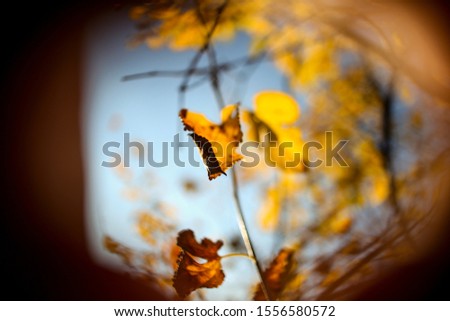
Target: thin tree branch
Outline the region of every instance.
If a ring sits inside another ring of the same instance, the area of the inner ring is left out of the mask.
[[[220,82],[219,75],[217,67],[217,61],[215,52],[214,48],[211,44],[208,48],[208,55],[210,66],[211,66],[209,76],[211,85],[218,105],[219,110],[221,110],[225,105],[225,100],[220,89]]]
[[[180,70],[154,70],[132,74],[123,76],[121,80],[124,81],[129,81],[149,78],[156,77],[184,77],[188,74],[191,76],[201,76],[208,75],[210,71],[209,66],[203,67],[195,67],[196,62],[193,67]],[[260,61],[267,55],[264,54],[260,54],[253,56],[246,56],[242,57],[223,63],[217,65],[217,69],[220,71],[229,71],[242,66],[246,66],[254,64]],[[191,60],[190,67],[192,63]]]
[[[267,285],[262,268],[257,257],[251,240],[248,231],[240,201],[238,189],[237,175],[236,174],[234,168],[232,168],[231,171],[233,190],[233,198],[234,198],[237,211],[237,216],[239,228],[246,248],[247,252],[249,256],[254,258],[254,263],[259,275],[262,292],[267,300],[271,300],[273,299]]]
[[[190,68],[183,70],[156,70],[145,72],[143,72],[127,75],[121,78],[122,81],[130,81],[134,80],[150,78],[155,77],[184,77],[188,74],[193,75],[204,75],[206,72],[205,68],[201,68],[197,69],[196,68],[188,69]]]
[[[254,250],[254,248],[249,235],[242,208],[239,196],[237,176],[234,168],[231,168],[232,183],[233,189],[233,196],[237,211],[237,218],[239,227],[246,249],[248,256],[254,259],[254,263],[258,273],[261,283],[261,288],[266,300],[271,300],[271,296],[268,290],[267,283],[264,277],[264,273]],[[217,67],[217,60],[214,48],[210,42],[207,46],[208,50],[208,57],[210,76],[210,81],[212,89],[215,95],[219,110],[226,104],[220,88],[220,84],[219,71]],[[216,24],[219,19],[220,14],[228,3],[224,0],[224,4],[219,8],[216,20]],[[201,12],[198,12],[200,18],[203,22],[204,20],[201,15]]]
[[[254,258],[254,257],[249,256],[248,253],[232,253],[225,255],[220,258],[222,259],[234,257],[244,257],[251,260],[252,261],[256,260]]]

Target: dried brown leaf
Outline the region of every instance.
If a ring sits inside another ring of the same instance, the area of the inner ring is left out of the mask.
[[[270,265],[263,273],[264,278],[272,299],[277,299],[279,296],[290,276],[291,269],[294,262],[293,258],[294,250],[284,248],[286,249],[281,249],[277,256],[273,260]],[[253,297],[253,300],[258,301],[262,301],[266,300],[260,284],[259,283]]]
[[[221,264],[221,257],[217,254],[218,250],[222,247],[223,243],[222,241],[213,242],[205,237],[199,244],[195,239],[193,230],[184,230],[178,233],[177,244],[181,249],[178,259],[178,265],[173,280],[173,285],[179,296],[184,297],[190,294],[191,292],[200,288],[214,288],[221,285],[225,276]],[[196,258],[206,259],[206,263],[199,263]]]

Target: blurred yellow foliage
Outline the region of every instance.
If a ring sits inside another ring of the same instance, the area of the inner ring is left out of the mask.
[[[274,55],[274,61],[277,67],[288,76],[292,87],[297,88],[303,88],[306,86],[314,86],[319,85],[321,81],[325,81],[335,79],[339,74],[339,58],[337,54],[338,48],[333,40],[329,40],[325,41],[308,39],[312,43],[302,50],[281,50]]]
[[[243,116],[243,120],[248,124],[249,128],[247,139],[262,142],[263,141],[266,161],[270,166],[289,171],[302,172],[304,168],[302,160],[303,144],[301,136],[301,132],[296,123],[300,115],[300,108],[293,98],[285,93],[276,91],[265,91],[256,95],[254,99],[255,112],[244,111]]]
[[[331,233],[336,234],[343,234],[347,232],[350,228],[352,224],[353,220],[351,216],[347,213],[345,211],[341,211],[337,213],[339,214],[334,215],[330,221],[329,222],[329,229]]]
[[[130,17],[141,25],[141,32],[133,39],[132,44],[136,45],[145,42],[150,48],[158,48],[166,45],[173,50],[197,49],[204,46],[207,35],[214,29],[210,36],[212,40],[226,41],[231,39],[238,30],[244,30],[258,34],[266,34],[269,30],[268,21],[259,14],[265,7],[266,0],[252,0],[248,1],[228,0],[199,0],[194,7],[181,1],[162,1],[159,7],[155,8],[155,4],[151,3],[131,8]]]
[[[159,233],[166,233],[170,231],[172,227],[161,219],[151,214],[143,212],[139,214],[136,226],[137,231],[141,238],[151,245],[155,245],[158,240],[156,234]]]
[[[295,203],[299,192],[305,187],[302,181],[293,173],[282,172],[279,179],[274,186],[268,187],[264,192],[264,196],[258,214],[259,221],[262,228],[268,230],[273,230],[279,227],[280,216],[288,203]],[[289,229],[295,229],[299,227],[298,224],[300,220],[301,211],[297,204],[295,205],[296,210],[288,215],[289,221]]]
[[[271,230],[276,228],[278,224],[279,218],[281,211],[281,206],[283,199],[281,194],[281,190],[277,187],[271,187],[267,189],[266,194],[261,205],[260,210],[258,216],[260,219],[261,227],[267,230]]]

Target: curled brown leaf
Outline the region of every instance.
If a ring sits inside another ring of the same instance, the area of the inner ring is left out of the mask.
[[[177,244],[181,249],[178,259],[178,263],[173,280],[173,286],[180,297],[185,297],[195,290],[202,288],[214,288],[220,286],[224,279],[225,275],[222,269],[221,258],[217,253],[224,243],[221,241],[213,242],[205,237],[199,244],[195,239],[193,230],[184,230],[178,233]],[[205,259],[205,263],[198,262],[199,259]]]

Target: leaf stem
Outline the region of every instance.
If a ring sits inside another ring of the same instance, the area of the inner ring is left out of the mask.
[[[231,253],[227,254],[223,256],[220,257],[223,259],[233,257],[244,257],[250,259],[252,261],[256,260],[254,258],[254,257],[249,256],[247,253]]]
[[[257,269],[261,284],[261,288],[264,295],[267,300],[271,300],[271,298],[264,275],[263,271],[260,264],[255,252],[252,242],[250,238],[245,220],[243,213],[238,191],[238,185],[236,173],[233,167],[229,170],[231,171],[233,191],[233,195],[237,211],[237,218],[240,231],[247,251],[249,257],[253,258],[253,261]]]

